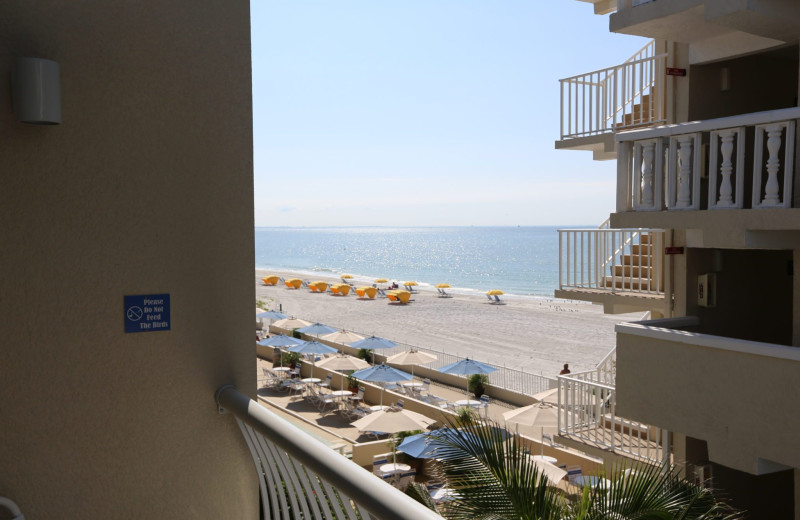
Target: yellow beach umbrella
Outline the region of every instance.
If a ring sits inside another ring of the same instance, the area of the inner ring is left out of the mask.
[[[333,295],[346,296],[349,292],[351,287],[347,284],[335,284],[330,286],[331,291]]]
[[[449,288],[451,287],[450,284],[445,283],[441,283],[434,286],[437,288]]]
[[[418,286],[418,283],[415,281],[408,281],[403,283],[404,286]]]
[[[390,301],[394,302],[398,302],[403,304],[407,304],[410,300],[411,292],[404,290],[393,290],[387,292],[387,297],[389,297]]]
[[[497,295],[502,295],[505,293],[501,290],[497,289],[494,289],[489,291],[485,294],[492,296]]]
[[[340,278],[345,279],[350,279],[354,278],[353,275],[348,274],[344,274],[340,276],[342,277]]]
[[[285,283],[287,287],[297,289],[303,284],[302,280],[298,278],[294,278],[286,280],[285,279]]]
[[[328,286],[328,283],[324,281],[314,281],[308,284],[310,288],[312,288],[313,293],[314,292],[325,292]]]
[[[356,289],[356,292],[359,298],[363,298],[374,299],[377,293],[377,288],[370,286],[361,286]]]
[[[382,278],[378,278],[374,280],[374,283],[387,283],[388,281],[388,279]]]

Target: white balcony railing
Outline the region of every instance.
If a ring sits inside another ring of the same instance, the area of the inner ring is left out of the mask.
[[[618,190],[617,211],[641,211],[727,209],[792,208],[792,183],[794,175],[795,129],[800,109],[790,108],[622,133],[616,135],[618,155]],[[703,150],[708,144],[708,158]]]
[[[337,519],[360,520],[371,519],[422,520],[442,520],[440,516],[318,441],[303,431],[277,416],[229,385],[217,390],[216,398],[220,413],[229,412],[235,416],[253,457],[261,494],[262,517],[276,519]]]
[[[559,434],[576,440],[585,444],[653,463],[660,463],[665,455],[662,446],[662,430],[658,428],[620,417],[616,415],[616,392],[612,382],[600,382],[608,374],[600,370],[588,371],[559,376]]]
[[[587,289],[608,291],[614,293],[632,293],[664,296],[664,257],[665,231],[660,229],[574,229],[559,231],[559,286],[561,290],[570,289]]]
[[[623,64],[567,78],[560,80],[561,98],[561,139],[584,137],[614,132],[645,125],[652,126],[665,122],[664,93],[664,78],[667,54],[656,54],[655,42],[651,41]]]

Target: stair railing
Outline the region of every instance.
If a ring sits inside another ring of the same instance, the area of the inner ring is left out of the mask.
[[[665,238],[665,232],[661,229],[581,229],[559,230],[559,290],[572,289],[587,289],[607,291],[613,293],[634,293],[664,296],[664,284],[663,261]]]
[[[663,80],[667,54],[655,54],[655,42],[651,41],[622,64],[560,80],[561,94],[561,139],[565,139],[604,134],[642,125],[654,125],[665,121]]]

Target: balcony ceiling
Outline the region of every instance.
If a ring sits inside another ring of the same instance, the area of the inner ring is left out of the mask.
[[[594,4],[594,13],[600,15],[607,14],[616,10],[617,8],[617,0],[578,0],[585,2]]]
[[[713,38],[740,35],[747,35],[774,41],[775,45],[796,42],[800,33],[797,28],[800,23],[800,10],[794,2],[786,2],[778,0],[704,0],[674,0],[667,2],[650,2],[612,14],[610,20],[610,31],[687,43],[694,43]]]

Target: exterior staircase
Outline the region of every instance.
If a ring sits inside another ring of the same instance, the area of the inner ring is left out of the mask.
[[[556,144],[556,148],[601,151],[597,146],[616,132],[633,128],[652,127],[666,122],[665,99],[665,72],[667,55],[663,46],[657,46],[655,41],[651,41],[622,64],[560,80],[561,100],[561,120],[560,139]],[[605,154],[601,153],[601,158],[607,158]]]
[[[669,299],[665,293],[668,271],[664,267],[666,263],[665,250],[667,235],[664,229],[642,228],[610,228],[606,222],[597,229],[571,229],[559,230],[559,287],[554,294],[557,298],[581,300],[603,305],[605,313],[624,313],[642,311],[651,311],[657,316],[664,316],[669,307]]]
[[[604,287],[624,290],[663,291],[663,276],[655,277],[656,258],[654,258],[655,248],[651,241],[651,235],[643,232],[639,236],[639,243],[631,244],[627,252],[620,255],[620,264],[612,266],[613,276],[605,276],[604,281]]]
[[[651,127],[656,119],[656,108],[653,100],[659,99],[654,86],[652,86],[648,94],[641,95],[640,102],[633,105],[630,113],[624,114],[621,122],[613,124],[615,131],[624,129],[626,130],[638,128]]]

